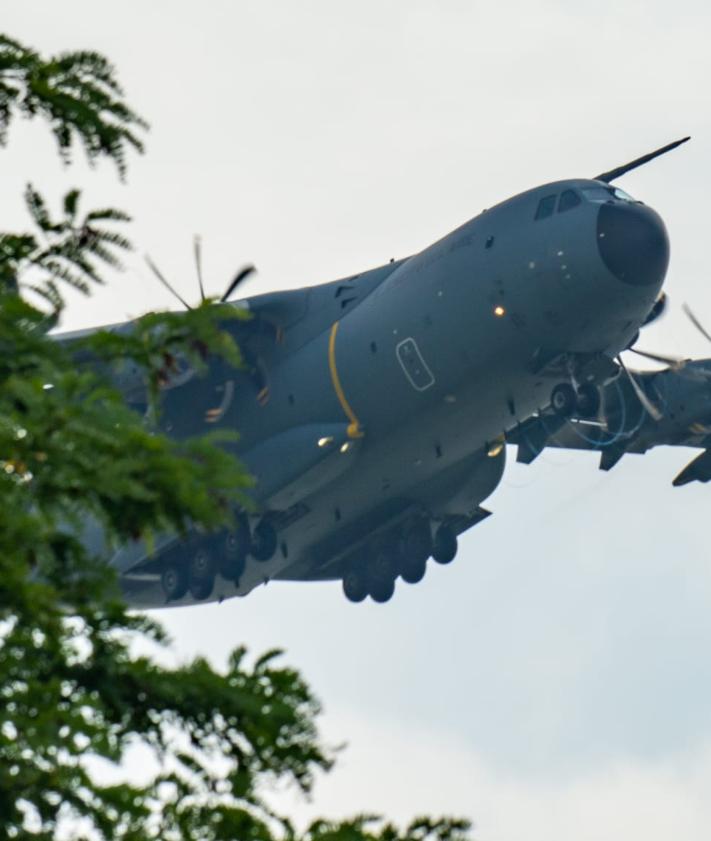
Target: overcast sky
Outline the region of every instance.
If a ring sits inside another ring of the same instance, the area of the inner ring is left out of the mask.
[[[711,326],[711,267],[708,262],[711,111],[709,99],[711,12],[703,2],[469,2],[450,0],[282,2],[127,0],[2,3],[4,31],[44,51],[93,47],[118,65],[130,101],[152,124],[145,157],[132,160],[127,185],[119,185],[110,166],[60,168],[45,128],[21,125],[0,157],[2,230],[23,228],[22,188],[29,177],[52,198],[79,184],[93,204],[113,203],[134,213],[133,239],[190,299],[198,296],[191,255],[192,233],[202,233],[209,288],[219,294],[240,264],[253,260],[261,271],[248,290],[253,293],[328,281],[419,250],[485,207],[531,186],[558,178],[591,176],[684,135],[693,142],[621,180],[619,186],[658,209],[669,226],[673,255],[666,288],[672,303],[668,317],[645,332],[641,347],[693,356],[711,356],[711,348],[681,315],[684,300]],[[546,452],[532,467],[517,466],[512,450],[503,483],[487,504],[495,515],[465,536],[455,564],[430,569],[420,586],[401,585],[387,606],[346,604],[337,585],[270,585],[240,601],[162,613],[180,658],[203,652],[220,664],[234,645],[280,646],[312,682],[325,704],[324,730],[334,742],[350,742],[337,768],[317,789],[312,810],[324,813],[381,810],[401,819],[422,811],[451,810],[474,818],[479,841],[707,840],[711,817],[711,487],[671,488],[671,480],[694,453],[661,449],[645,457],[628,456],[609,474],[599,473],[593,455]],[[126,272],[87,300],[73,299],[65,326],[91,326],[174,305],[135,258]]]

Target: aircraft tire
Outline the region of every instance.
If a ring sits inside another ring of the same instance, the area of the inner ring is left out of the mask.
[[[551,394],[551,407],[558,416],[567,418],[572,417],[575,413],[578,405],[576,392],[572,385],[568,383],[559,383],[553,390]]]
[[[353,603],[360,603],[368,596],[368,589],[364,573],[360,570],[354,568],[348,571],[343,578],[342,585],[344,594],[347,600]]]
[[[394,593],[395,587],[395,582],[394,578],[389,578],[373,583],[370,588],[370,597],[377,603],[385,603],[391,599]]]
[[[276,551],[278,538],[274,527],[263,519],[254,529],[250,550],[250,554],[259,562],[265,562],[271,559],[274,555]]]
[[[600,409],[601,401],[600,391],[597,386],[592,383],[584,383],[579,388],[577,394],[577,414],[583,418],[587,419],[596,417]]]
[[[204,579],[214,578],[216,570],[216,565],[213,552],[203,546],[194,551],[189,561],[188,576],[190,581]]]
[[[212,593],[214,589],[215,580],[214,576],[210,576],[206,577],[201,577],[190,579],[189,586],[190,593],[196,601],[201,601],[207,599]]]
[[[405,531],[402,541],[402,554],[405,559],[411,559],[414,564],[426,563],[432,552],[433,542],[429,522],[423,519],[419,519],[412,523]]]
[[[400,566],[400,576],[406,583],[413,584],[419,583],[425,576],[427,560],[420,557],[410,556],[403,559]]]
[[[246,565],[246,558],[249,551],[250,543],[248,524],[240,518],[236,530],[226,530],[218,541],[217,546],[219,561],[218,568],[222,577],[237,584],[244,572]]]
[[[394,581],[398,573],[398,565],[395,554],[382,548],[372,556],[366,568],[366,576],[369,590],[386,581]]]
[[[174,601],[182,599],[188,593],[188,574],[185,566],[177,563],[168,563],[163,569],[161,576],[161,585],[164,593],[168,601]]]
[[[457,536],[453,530],[448,526],[442,525],[438,529],[435,535],[433,546],[433,552],[432,556],[435,561],[440,564],[447,564],[454,560],[458,549],[458,543]]]
[[[237,583],[243,574],[246,566],[246,559],[245,555],[235,555],[225,554],[221,559],[219,565],[219,571],[221,576],[227,580]]]
[[[250,549],[250,538],[249,525],[245,518],[240,517],[234,529],[227,530],[224,537],[223,545],[225,554],[229,557],[241,557],[245,558]]]

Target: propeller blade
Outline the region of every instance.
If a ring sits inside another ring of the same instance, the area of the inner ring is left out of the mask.
[[[661,317],[666,311],[668,303],[668,298],[665,292],[662,292],[658,297],[649,313],[642,324],[643,327],[652,323]]]
[[[202,273],[201,248],[201,240],[200,236],[196,234],[194,237],[194,254],[200,293],[202,302],[206,301],[206,297],[204,289]]]
[[[711,342],[711,336],[706,330],[701,323],[694,314],[689,305],[685,303],[681,306],[684,312],[692,323],[707,340]]]
[[[661,420],[662,414],[659,410],[649,399],[637,381],[626,367],[620,356],[618,356],[617,360],[620,366],[626,375],[635,393],[641,404],[650,416],[656,421]]]
[[[630,171],[639,167],[687,142],[691,138],[687,136],[623,165],[602,174],[595,176],[594,180],[603,181],[609,183]]]
[[[252,265],[247,265],[239,271],[219,301],[222,303],[226,302],[231,296],[237,287],[250,275],[256,271],[256,268]]]
[[[641,350],[634,348],[628,348],[631,352],[646,358],[669,366],[670,369],[675,370],[681,369],[685,365],[685,360],[679,357],[667,356]]]
[[[173,287],[162,274],[155,264],[154,264],[149,255],[145,254],[144,257],[146,263],[157,278],[171,294],[184,305],[186,309],[191,310],[192,308],[178,292]]]

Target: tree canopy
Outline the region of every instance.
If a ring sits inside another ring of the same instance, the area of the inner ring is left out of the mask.
[[[129,335],[100,332],[66,345],[49,335],[65,308],[64,289],[70,287],[87,294],[132,246],[124,231],[131,218],[120,209],[102,208],[82,212],[80,190],[68,190],[56,215],[34,185],[24,193],[29,216],[27,230],[0,234],[0,839],[52,839],[63,826],[75,837],[135,841],[147,839],[249,839],[466,841],[470,838],[467,821],[423,818],[400,830],[381,818],[359,817],[344,821],[318,820],[302,831],[264,802],[264,785],[276,779],[309,793],[319,772],[331,769],[335,755],[322,742],[317,729],[319,703],[300,675],[272,651],[253,660],[239,647],[221,671],[202,658],[172,669],[136,652],[135,640],[169,643],[158,623],[127,611],[110,568],[87,554],[79,536],[86,520],[97,521],[114,544],[168,530],[184,533],[190,526],[208,530],[230,525],[251,480],[237,460],[225,452],[222,439],[214,435],[178,442],[158,433],[156,425],[127,406],[105,373],[129,359],[143,369],[153,413],[160,412],[159,383],[179,352],[200,370],[212,354],[239,366],[240,355],[210,300],[184,313],[148,314]],[[142,152],[147,123],[127,105],[113,66],[95,52],[72,52],[46,58],[10,37],[0,36],[0,144],[18,115],[47,121],[66,165],[78,140],[91,162],[107,159],[126,177],[129,152]],[[128,750],[139,745],[151,756],[144,779],[107,783],[93,769],[99,759],[119,770]]]

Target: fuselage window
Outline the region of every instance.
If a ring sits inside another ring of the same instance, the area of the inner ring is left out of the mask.
[[[558,206],[558,212],[563,212],[574,208],[581,204],[581,199],[575,191],[571,190],[566,190],[561,195]]]
[[[555,208],[557,196],[555,195],[551,195],[545,197],[539,202],[534,219],[537,220],[547,218],[553,215]]]

